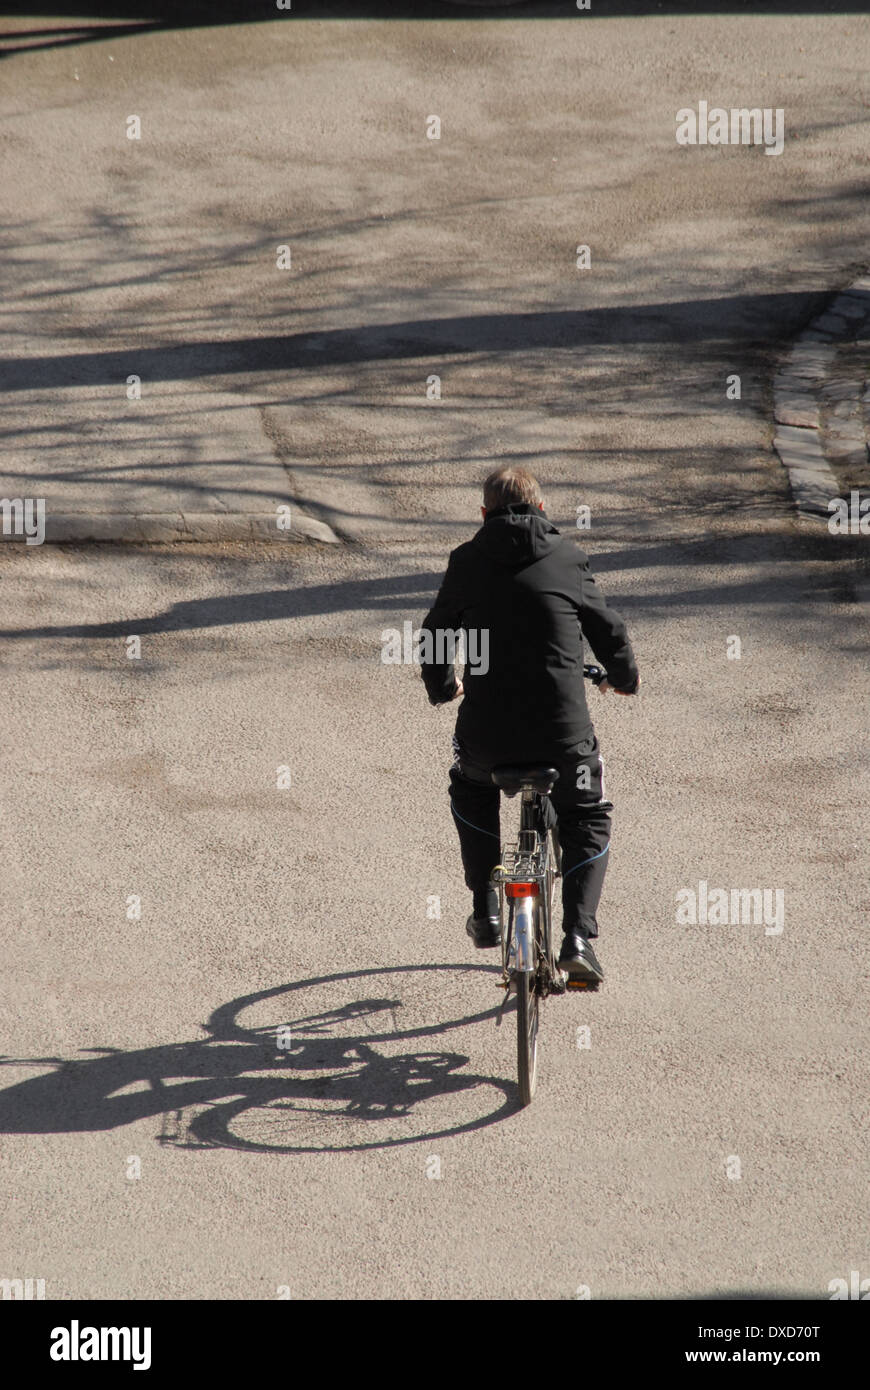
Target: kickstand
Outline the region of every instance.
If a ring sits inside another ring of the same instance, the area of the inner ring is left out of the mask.
[[[509,983],[505,987],[504,997],[500,1006],[499,1007],[496,1019],[496,1025],[497,1027],[501,1026],[503,1014],[511,994],[513,992]]]
[[[512,898],[509,903],[506,937],[503,948],[503,972],[505,969],[505,963],[509,959],[512,937],[514,910],[514,903]],[[503,1014],[512,990],[510,979],[503,982],[505,993],[496,1018],[496,1027],[501,1026]]]

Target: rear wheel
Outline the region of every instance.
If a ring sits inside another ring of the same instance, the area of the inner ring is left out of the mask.
[[[540,999],[535,989],[535,976],[529,972],[516,972],[518,1069],[520,1100],[523,1106],[530,1104],[535,1091],[537,1076],[537,1049]]]

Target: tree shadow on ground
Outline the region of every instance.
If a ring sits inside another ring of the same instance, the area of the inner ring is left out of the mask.
[[[830,621],[830,602],[856,603],[856,588],[870,565],[863,537],[832,537],[821,522],[822,533],[798,535],[789,532],[694,536],[665,539],[658,537],[617,550],[596,550],[592,570],[601,577],[639,570],[677,570],[685,577],[678,588],[649,585],[645,592],[628,592],[618,598],[621,612],[666,618],[690,608],[732,611],[759,605],[780,606],[785,614],[792,611],[796,600],[795,579],[788,566],[823,565],[830,577],[802,575],[801,606],[809,613],[816,608],[821,623]],[[75,638],[89,640],[188,631],[342,613],[393,619],[398,612],[419,619],[430,606],[444,572],[436,569],[367,578],[359,577],[312,585],[303,569],[298,585],[223,594],[180,601],[158,613],[145,612],[106,622],[55,623],[0,630],[0,638],[10,640]],[[726,576],[694,584],[691,575],[702,567],[725,565]],[[760,566],[752,577],[727,578],[727,566]],[[211,568],[215,559],[205,547],[200,559]]]
[[[257,10],[246,0],[156,0],[152,5],[139,0],[118,0],[114,3],[98,3],[94,0],[57,0],[41,5],[22,0],[9,0],[4,7],[5,16],[34,18],[44,13],[48,22],[36,28],[0,33],[0,57],[9,57],[35,49],[62,47],[157,31],[281,21],[298,23],[303,20],[374,20],[399,22],[461,20],[599,20],[625,18],[705,15],[743,18],[754,15],[865,14],[865,0],[607,0],[596,0],[590,9],[579,14],[575,0],[349,0],[290,0],[283,11],[264,5]],[[52,24],[51,20],[68,18],[76,22],[65,25]]]
[[[0,359],[0,391],[60,390],[72,386],[117,384],[124,381],[134,357],[139,375],[148,382],[181,381],[255,372],[279,372],[456,355],[495,353],[499,355],[582,349],[602,345],[721,343],[734,337],[739,326],[745,334],[762,333],[767,325],[804,319],[819,303],[819,296],[798,292],[775,294],[748,294],[603,308],[437,317],[384,324],[363,324],[345,328],[182,343],[170,346],[115,349]]]

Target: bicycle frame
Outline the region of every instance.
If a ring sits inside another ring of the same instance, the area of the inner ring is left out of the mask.
[[[520,1104],[528,1106],[535,1092],[538,1054],[538,1031],[542,1002],[551,994],[564,994],[570,986],[569,970],[561,970],[553,952],[552,896],[561,873],[561,851],[546,785],[551,789],[559,775],[556,767],[533,765],[506,766],[493,770],[493,780],[509,797],[521,793],[520,829],[516,846],[503,849],[503,861],[492,871],[491,882],[498,890],[502,951],[502,978],[499,985],[506,991],[495,1021],[499,1026],[510,994],[515,995],[517,1019],[517,1058]],[[584,676],[600,686],[606,673],[598,666],[584,666]],[[505,901],[509,904],[507,924],[505,928]]]

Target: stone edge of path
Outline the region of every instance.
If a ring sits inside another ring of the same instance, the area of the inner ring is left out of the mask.
[[[45,544],[84,542],[148,543],[185,542],[314,540],[339,545],[339,538],[328,524],[302,514],[291,507],[290,524],[286,529],[278,527],[276,511],[257,513],[212,512],[202,513],[53,513],[47,509],[45,519]],[[6,534],[0,529],[0,538],[27,544],[26,538],[19,534]]]
[[[840,345],[854,328],[870,322],[870,275],[863,275],[846,288],[838,292],[826,308],[795,341],[786,357],[781,361],[773,382],[775,434],[773,446],[788,474],[793,500],[799,516],[828,519],[831,514],[828,503],[839,495],[839,484],[822,446],[820,427],[821,398],[826,379]],[[859,462],[866,459],[866,443],[855,436],[854,450]],[[861,385],[859,381],[854,388],[860,393]]]

